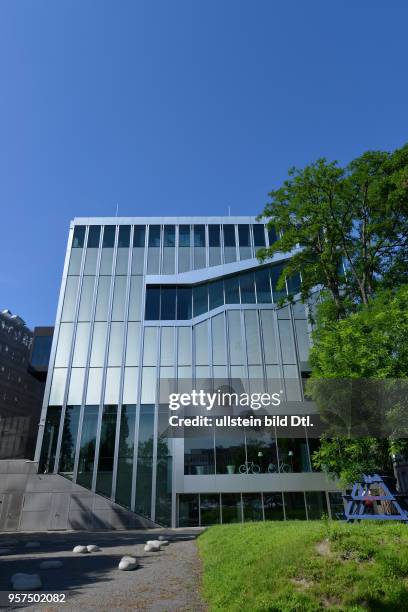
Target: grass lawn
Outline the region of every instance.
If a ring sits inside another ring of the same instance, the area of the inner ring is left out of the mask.
[[[263,522],[211,527],[199,537],[198,544],[203,566],[203,592],[211,611],[306,611],[327,609],[334,610],[366,611],[370,610],[399,612],[408,610],[408,526],[403,524],[377,524],[366,522],[351,525],[329,521],[289,521],[285,522]]]

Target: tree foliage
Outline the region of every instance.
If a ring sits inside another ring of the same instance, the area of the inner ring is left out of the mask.
[[[282,289],[285,277],[298,273],[302,275],[301,293],[305,300],[317,285],[328,291],[336,307],[336,317],[341,318],[354,304],[368,304],[379,285],[391,285],[397,282],[408,282],[408,144],[392,153],[376,151],[366,153],[353,161],[346,168],[341,168],[338,163],[320,159],[302,169],[292,168],[283,186],[269,193],[271,201],[267,203],[261,216],[268,221],[268,226],[276,229],[279,239],[272,245],[257,252],[262,262],[279,252],[287,253],[296,251],[284,267],[280,282]]]

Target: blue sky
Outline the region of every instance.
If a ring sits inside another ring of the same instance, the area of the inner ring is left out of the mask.
[[[69,220],[75,216],[114,215],[117,202],[120,215],[203,214],[232,214],[258,214],[267,200],[267,193],[281,184],[291,165],[302,166],[322,155],[345,163],[368,149],[393,149],[407,142],[408,91],[406,29],[408,21],[407,2],[300,0],[180,0],[112,1],[20,0],[0,2],[0,257],[0,306],[21,315],[30,325],[53,324],[64,257]]]

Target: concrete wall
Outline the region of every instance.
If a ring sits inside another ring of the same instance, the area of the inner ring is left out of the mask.
[[[52,474],[37,474],[38,463],[32,461],[18,460],[0,461],[0,531],[36,531],[59,530],[112,530],[139,529],[157,527],[152,521],[127,510],[109,500],[73,483],[61,476]]]

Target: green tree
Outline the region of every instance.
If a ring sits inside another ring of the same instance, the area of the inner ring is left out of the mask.
[[[268,221],[268,226],[276,229],[279,238],[273,245],[257,252],[261,261],[265,261],[277,252],[295,252],[284,267],[279,288],[283,288],[285,277],[300,273],[302,278],[301,291],[303,299],[307,299],[312,291],[318,286],[328,291],[333,301],[337,318],[344,316],[358,303],[368,304],[380,284],[400,282],[408,282],[408,144],[392,153],[375,151],[366,153],[353,161],[344,169],[336,163],[320,159],[301,170],[294,168],[289,171],[289,177],[280,188],[269,193],[271,201],[267,203],[261,216]]]
[[[408,284],[395,290],[383,290],[367,305],[361,305],[358,311],[341,320],[333,320],[329,302],[324,303],[319,311],[310,355],[312,374],[307,386],[308,392],[315,400],[322,416],[332,418],[333,411],[341,415],[342,408],[347,412],[347,385],[345,379],[368,379],[361,386],[363,394],[360,400],[358,419],[367,408],[365,419],[375,420],[377,416],[370,402],[369,391],[364,397],[365,383],[369,389],[370,379],[383,379],[387,399],[389,395],[389,409],[385,414],[389,429],[397,422],[393,434],[383,439],[377,439],[372,437],[351,439],[345,437],[323,438],[319,450],[314,453],[313,460],[316,466],[340,478],[343,483],[350,483],[365,472],[384,472],[392,475],[392,455],[407,451],[407,443],[397,435],[406,434],[403,423],[408,407],[405,399],[393,401],[393,397],[406,396],[405,380],[399,386],[395,379],[407,379],[408,372]],[[398,393],[394,393],[396,383]]]

